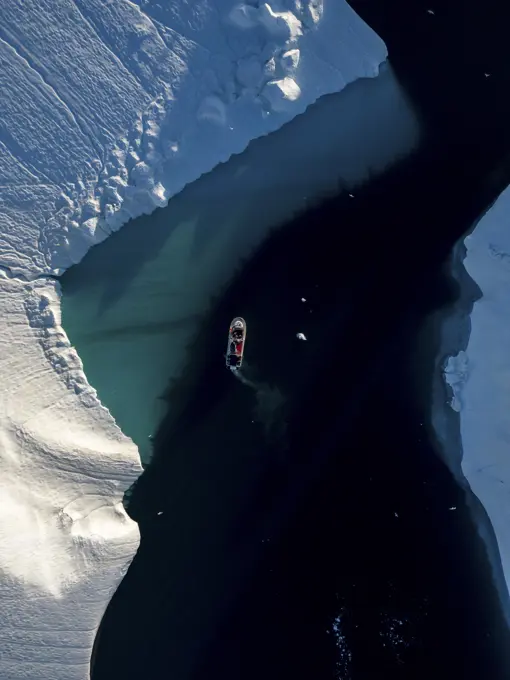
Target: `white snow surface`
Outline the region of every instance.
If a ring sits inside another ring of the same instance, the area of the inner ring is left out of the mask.
[[[136,447],[120,431],[84,379],[81,363],[59,326],[59,301],[55,281],[41,280],[30,283],[2,277],[0,281],[0,363],[2,380],[0,390],[0,645],[0,677],[7,679],[66,678],[87,678],[92,644],[105,607],[137,548],[139,538],[137,526],[127,516],[122,505],[123,490],[141,473]]]
[[[510,623],[510,612],[507,589],[510,582],[510,335],[509,311],[510,299],[510,186],[502,194],[464,242],[467,249],[464,265],[469,275],[481,289],[482,297],[475,302],[471,317],[471,330],[467,348],[448,360],[444,377],[454,393],[450,406],[460,413],[460,424],[463,454],[462,470],[475,494],[484,506],[496,535],[506,588],[500,577],[499,560],[491,533],[480,526],[480,532],[486,542],[493,566],[495,581],[500,589],[507,617]]]
[[[339,91],[356,78],[376,76],[387,51],[383,43],[342,0],[288,0],[241,3],[230,0],[171,0],[162,6],[154,0],[10,0],[0,5],[0,332],[2,377],[0,408],[0,649],[0,677],[11,680],[75,680],[88,678],[92,644],[104,609],[138,547],[138,529],[121,508],[122,494],[141,472],[137,448],[124,436],[85,379],[80,361],[61,328],[58,284],[47,276],[61,273],[130,218],[151,211],[201,175],[245,148],[252,139],[277,129],[325,93]]]
[[[171,0],[163,5],[153,0],[140,0],[139,4],[125,0],[11,0],[0,7],[0,89],[2,93],[0,123],[2,207],[0,263],[16,275],[35,277],[43,273],[58,273],[80,260],[91,245],[98,243],[132,217],[151,212],[188,184],[244,148],[251,140],[281,127],[323,94],[339,91],[357,78],[376,76],[387,54],[384,43],[362,21],[344,0],[280,0],[271,4],[259,2],[239,3],[232,0]]]

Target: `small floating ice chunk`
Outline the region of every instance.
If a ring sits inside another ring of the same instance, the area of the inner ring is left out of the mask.
[[[303,332],[298,332],[296,335],[297,338],[302,341],[306,341],[307,339]]]
[[[306,300],[303,296],[301,299],[302,302],[306,302]]]
[[[448,510],[452,511],[457,509],[456,506],[451,506],[453,507],[449,507]]]
[[[158,511],[157,515],[159,516],[163,514],[163,511]]]

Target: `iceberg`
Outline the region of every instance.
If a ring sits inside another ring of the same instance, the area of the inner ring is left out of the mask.
[[[457,451],[462,450],[461,466],[455,465],[458,475],[460,467],[472,491],[483,507],[473,499],[469,500],[480,535],[484,541],[490,561],[494,579],[507,620],[510,625],[510,604],[507,585],[510,581],[510,503],[508,489],[510,482],[510,353],[510,325],[508,321],[508,302],[510,298],[510,232],[508,228],[508,217],[510,209],[510,188],[506,188],[473,230],[455,250],[453,273],[460,285],[465,301],[460,303],[459,308],[443,325],[443,342],[459,346],[459,341],[465,346],[445,359],[443,369],[444,378],[448,386],[450,407],[459,414],[461,443],[455,442],[441,418],[436,416],[436,429],[446,447],[447,456],[458,456]],[[466,307],[471,308],[470,323],[459,321],[466,313]],[[471,293],[466,290],[469,284],[474,288],[473,281],[478,288]],[[459,339],[459,328],[463,337]]]
[[[323,95],[339,91],[358,78],[376,76],[386,56],[385,45],[342,0],[281,0],[277,3],[198,0],[192,3],[176,0],[168,3],[90,0],[56,0],[51,3],[15,0],[0,7],[0,85],[2,93],[0,124],[0,279],[2,394],[0,413],[1,502],[0,507],[0,598],[4,615],[1,637],[0,675],[4,678],[81,680],[88,678],[92,645],[103,612],[138,547],[139,531],[123,510],[122,495],[142,471],[137,448],[121,431],[84,376],[83,366],[61,326],[59,275],[132,217],[151,212],[194,180],[248,145],[249,141],[278,129]]]
[[[99,243],[129,219],[154,210],[192,181],[246,147],[252,139],[276,130],[326,93],[339,91],[359,77],[375,77],[387,55],[384,43],[363,23],[346,2],[285,2],[286,11],[277,11],[266,2],[257,7],[227,0],[170,3],[166,10],[156,2],[143,2],[144,9],[126,0],[114,4],[96,0],[59,0],[50,8],[34,1],[8,3],[1,11],[0,58],[5,105],[0,142],[4,143],[5,210],[17,212],[22,202],[26,215],[22,234],[12,218],[2,224],[3,239],[2,260],[17,275],[58,274],[81,259],[92,244]],[[25,202],[32,200],[34,184],[46,209],[36,218]]]
[[[121,432],[85,380],[80,361],[59,325],[59,301],[56,282],[47,280],[24,281],[4,275],[0,281],[2,395],[0,415],[0,570],[0,599],[3,615],[0,643],[2,650],[0,673],[5,678],[86,678],[96,629],[115,586],[127,568],[138,545],[139,537],[137,526],[127,517],[122,504],[123,491],[141,472],[136,447]]]

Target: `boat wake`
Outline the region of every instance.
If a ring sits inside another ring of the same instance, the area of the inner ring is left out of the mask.
[[[252,414],[254,421],[259,423],[263,426],[266,436],[270,442],[276,444],[280,447],[286,448],[286,440],[287,426],[285,410],[285,406],[287,401],[286,397],[277,386],[272,386],[267,383],[252,378],[250,367],[245,359],[242,370],[232,372],[236,379],[254,392],[256,401]]]
[[[248,367],[245,361],[245,366],[242,370],[232,371],[232,373],[236,379],[240,381],[243,384],[255,391],[259,391],[261,384],[247,378],[244,372]]]

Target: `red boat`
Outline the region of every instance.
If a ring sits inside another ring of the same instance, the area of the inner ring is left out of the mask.
[[[246,321],[241,317],[235,317],[230,324],[226,357],[226,364],[229,369],[233,371],[236,371],[240,369],[242,364],[246,337]]]

